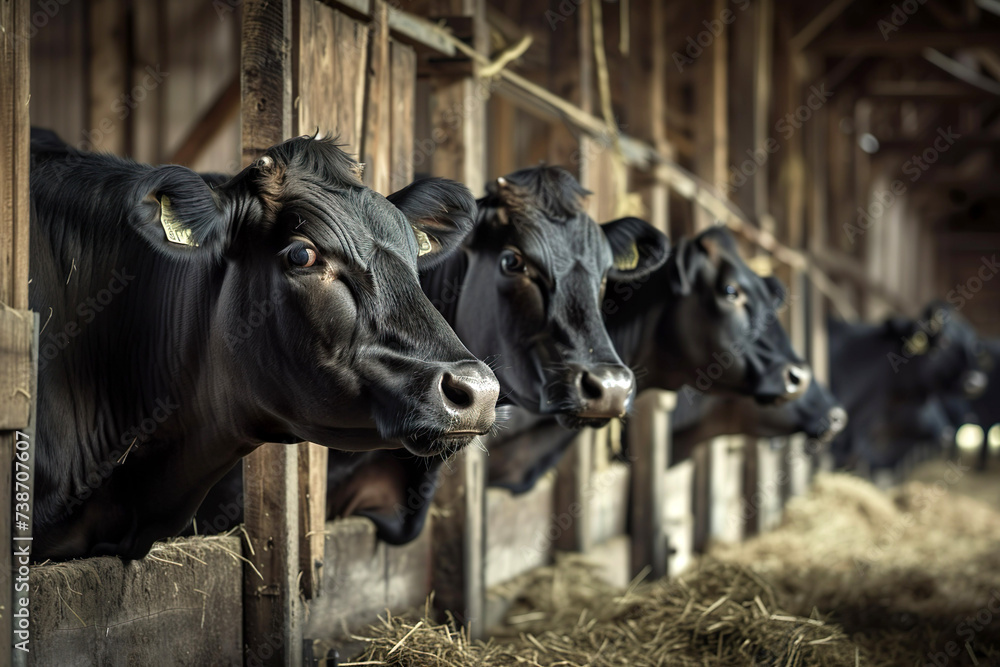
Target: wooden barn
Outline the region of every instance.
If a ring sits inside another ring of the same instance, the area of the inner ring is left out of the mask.
[[[328,517],[328,447],[310,443],[260,445],[242,459],[241,524],[230,531],[158,541],[143,558],[32,559],[36,446],[41,423],[39,369],[57,365],[76,335],[36,302],[34,165],[31,127],[53,130],[75,153],[107,153],[151,165],[179,165],[223,180],[260,161],[269,148],[296,136],[331,136],[363,166],[362,185],[387,196],[426,176],[452,179],[482,198],[501,177],[538,164],[563,166],[588,192],[583,209],[596,223],[638,217],[669,238],[672,249],[717,226],[728,231],[753,274],[780,280],[787,290],[776,321],[815,383],[830,387],[854,417],[843,391],[865,394],[836,376],[861,363],[834,340],[835,322],[899,325],[903,350],[875,355],[890,380],[943,336],[945,324],[922,313],[937,298],[975,335],[967,373],[991,374],[987,341],[1000,338],[1000,192],[1000,4],[994,0],[808,0],[546,0],[2,0],[0,12],[0,445],[9,464],[0,478],[0,571],[8,572],[0,604],[0,665],[338,665],[409,664],[361,657],[377,618],[418,609],[475,639],[489,637],[512,610],[509,583],[553,564],[562,553],[585,554],[606,582],[619,588],[687,573],[715,545],[735,545],[781,526],[788,501],[809,493],[816,475],[844,468],[888,487],[907,480],[932,458],[972,456],[985,477],[1000,457],[1000,407],[976,423],[962,402],[948,442],[919,437],[898,457],[835,456],[828,441],[793,428],[763,429],[752,404],[719,403],[700,437],[680,448],[674,418],[693,394],[714,393],[710,356],[682,388],[649,384],[625,419],[578,431],[557,464],[517,493],[491,483],[491,446],[485,436],[451,457],[437,478],[426,526],[407,544],[389,545],[366,516]],[[970,665],[1000,659],[969,640]],[[655,371],[635,363],[635,379]],[[881,421],[872,438],[889,438]]]

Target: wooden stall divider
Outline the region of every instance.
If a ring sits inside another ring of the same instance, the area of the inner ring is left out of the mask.
[[[302,658],[302,635],[298,579],[300,565],[298,536],[299,482],[298,447],[265,443],[243,460],[245,521],[248,538],[245,556],[253,565],[244,568],[244,659],[266,665],[299,664]],[[293,117],[293,17],[298,8],[298,0],[248,0],[243,4],[241,62],[241,153],[244,166],[256,160],[267,148],[288,138],[291,134]]]
[[[4,312],[0,324],[0,390],[6,395],[0,421],[0,543],[6,546],[0,550],[0,645],[8,648],[0,652],[0,667],[11,664],[12,659],[14,598],[13,594],[12,525],[13,458],[19,431],[33,426],[34,388],[37,359],[37,328],[33,314],[28,311],[29,201],[29,144],[30,128],[28,108],[30,85],[29,54],[29,19],[31,8],[28,2],[8,2],[0,4],[0,21],[5,37],[0,44],[0,128],[4,129],[0,143],[0,305]],[[27,531],[17,528],[16,533],[23,537]]]
[[[670,413],[676,405],[677,393],[664,391],[646,391],[636,399],[633,416],[627,429],[629,459],[632,469],[631,518],[631,575],[635,576],[648,565],[651,569],[649,577],[658,578],[668,575],[668,560],[671,548],[667,532],[665,498],[667,494],[667,469],[670,464]]]

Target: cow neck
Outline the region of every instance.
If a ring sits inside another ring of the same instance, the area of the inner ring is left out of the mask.
[[[832,320],[828,324],[829,338],[829,374],[831,391],[851,417],[843,434],[862,430],[879,418],[885,407],[885,401],[892,391],[892,383],[895,376],[885,355],[899,348],[898,342],[887,337],[879,325],[854,325]]]
[[[637,393],[649,388],[678,389],[681,383],[667,387],[663,379],[664,370],[657,350],[667,342],[660,340],[664,329],[662,325],[664,318],[669,317],[672,294],[668,278],[667,264],[650,274],[647,281],[632,283],[619,283],[609,287],[605,299],[611,298],[618,310],[608,313],[606,319],[608,332],[622,361],[636,372]]]
[[[428,270],[421,272],[420,279],[422,289],[435,307],[453,329],[457,329],[457,314],[458,304],[469,266],[468,249],[462,248],[450,254],[443,262]]]

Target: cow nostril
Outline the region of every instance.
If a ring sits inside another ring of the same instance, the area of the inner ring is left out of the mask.
[[[470,407],[474,401],[472,393],[469,388],[460,380],[451,374],[446,372],[442,375],[441,388],[443,394],[446,400],[457,407],[462,409]]]
[[[580,383],[582,395],[589,400],[597,400],[602,398],[603,394],[603,383],[587,371],[583,371],[580,377]]]
[[[802,395],[808,387],[811,381],[811,371],[806,367],[790,364],[785,367],[783,375],[787,397],[796,397]]]

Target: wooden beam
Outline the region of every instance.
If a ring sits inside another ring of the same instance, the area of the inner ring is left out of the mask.
[[[798,32],[792,37],[789,43],[790,50],[794,52],[802,51],[830,26],[855,0],[832,0],[821,10]]]
[[[919,55],[926,47],[946,51],[965,48],[986,47],[996,47],[997,33],[993,31],[976,30],[948,31],[923,31],[904,29],[889,34],[887,39],[876,29],[870,31],[833,33],[814,42],[810,49],[824,55],[871,55],[894,56]]]
[[[237,74],[221,92],[206,112],[197,121],[174,154],[167,162],[191,166],[198,160],[212,141],[224,127],[237,117],[240,111],[240,78]]]
[[[37,351],[37,327],[28,311],[29,207],[29,143],[30,53],[29,18],[32,6],[26,2],[0,3],[0,26],[5,37],[0,42],[0,302],[7,324],[0,332],[0,344],[5,350],[14,349],[17,359],[8,359],[17,371],[0,383],[0,391],[10,398],[6,402],[20,407],[9,416],[5,428],[24,426],[25,416],[32,423],[31,411],[26,415],[15,398],[23,392],[33,397],[35,393],[31,364],[38,362],[29,358],[28,378],[24,376],[24,345],[33,342]],[[0,666],[10,665],[12,660],[14,602],[12,572],[12,482],[15,442],[20,439],[16,431],[0,431],[0,543],[7,546],[0,551],[0,572],[4,573],[0,590],[0,647]],[[27,653],[15,650],[20,662],[26,662]]]
[[[244,568],[244,603],[243,607],[245,658],[246,664],[302,664],[302,631],[299,589],[298,496],[298,447],[265,443],[244,459],[245,522],[248,538],[245,556],[254,566]],[[295,72],[292,64],[293,9],[298,0],[248,0],[242,5],[241,102],[242,161],[245,166],[259,157],[267,148],[286,139],[291,134],[293,117],[292,83]]]
[[[976,70],[946,55],[935,49],[930,48],[923,50],[923,55],[926,60],[963,82],[993,95],[1000,95],[1000,82],[995,81],[981,74]]]
[[[967,83],[956,81],[898,80],[871,81],[864,87],[864,96],[874,98],[884,97],[889,98],[922,98],[931,99],[940,98],[950,100],[992,98],[995,94],[972,86]]]

